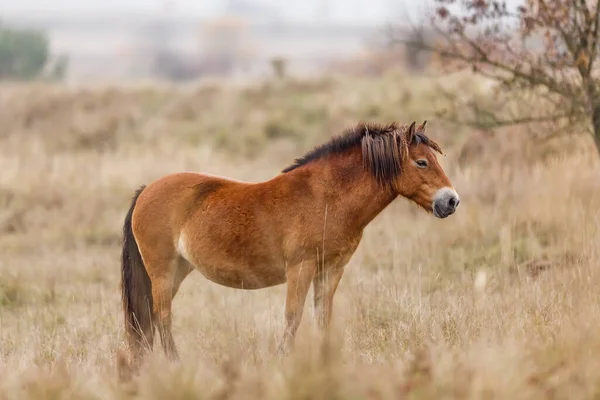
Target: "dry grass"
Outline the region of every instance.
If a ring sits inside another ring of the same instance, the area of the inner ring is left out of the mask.
[[[0,280],[0,399],[120,398],[301,399],[476,398],[594,398],[600,396],[600,288],[599,165],[593,152],[581,151],[560,157],[532,158],[532,144],[515,132],[486,146],[485,159],[474,157],[458,166],[464,134],[438,124],[430,114],[433,93],[423,81],[411,80],[412,87],[393,75],[380,80],[348,81],[338,77],[315,83],[300,82],[243,89],[213,87],[182,91],[171,88],[77,89],[38,87],[13,87],[0,90]],[[460,212],[446,220],[436,220],[399,199],[371,224],[343,279],[335,301],[335,335],[330,346],[322,347],[308,306],[293,355],[280,361],[274,349],[282,328],[284,286],[249,293],[217,286],[196,273],[187,278],[174,304],[174,335],[183,358],[181,364],[167,364],[158,351],[135,382],[118,383],[116,353],[123,345],[119,284],[120,228],[134,188],[159,176],[178,170],[198,170],[251,180],[267,179],[312,145],[359,119],[430,119],[431,135],[445,144],[448,156],[442,160],[462,198]]]

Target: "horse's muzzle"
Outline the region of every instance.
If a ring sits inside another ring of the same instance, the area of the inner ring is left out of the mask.
[[[437,217],[442,219],[454,214],[460,202],[459,196],[456,191],[450,188],[443,188],[438,191],[434,197],[432,204],[433,214]]]

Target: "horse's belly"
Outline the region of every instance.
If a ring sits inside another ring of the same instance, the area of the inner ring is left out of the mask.
[[[218,284],[233,288],[253,290],[251,289],[259,289],[286,283],[286,278],[285,269],[273,266],[252,267],[243,264],[235,265],[213,265],[206,263],[194,263],[194,266],[208,279]]]
[[[192,244],[188,242],[187,236],[184,231],[180,234],[177,245],[177,252],[210,280],[224,286],[243,289],[258,289],[281,284],[286,282],[286,276],[284,263],[280,261],[280,254],[270,254],[262,247],[250,246],[246,246],[238,240],[233,240],[229,237],[221,236],[215,233],[216,228],[210,229],[207,225],[204,232],[195,234],[199,239]]]

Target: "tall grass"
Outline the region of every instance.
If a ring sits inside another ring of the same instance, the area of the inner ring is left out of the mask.
[[[315,82],[287,82],[242,88],[215,86],[184,90],[173,88],[68,88],[49,86],[13,86],[0,91],[0,264],[0,398],[28,399],[55,398],[365,399],[430,398],[596,398],[600,393],[600,274],[597,267],[600,256],[600,166],[585,142],[566,153],[564,145],[538,144],[516,129],[484,141],[467,158],[464,151],[474,144],[468,131],[440,123],[432,115],[436,91],[428,81],[391,75],[376,79],[325,78]],[[330,343],[323,345],[307,306],[294,353],[282,360],[276,356],[275,346],[283,327],[284,286],[248,292],[220,287],[194,272],[184,283],[174,303],[174,334],[183,362],[167,364],[159,348],[136,379],[120,384],[117,354],[124,344],[119,287],[120,228],[132,193],[141,184],[176,170],[197,170],[248,180],[268,179],[307,149],[360,120],[429,120],[429,134],[442,143],[448,156],[440,158],[462,198],[459,211],[449,219],[437,220],[400,198],[370,225],[340,284],[334,307],[334,332]]]

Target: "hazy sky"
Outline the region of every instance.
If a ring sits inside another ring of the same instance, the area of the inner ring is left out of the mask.
[[[106,13],[135,12],[156,12],[161,10],[166,3],[170,3],[176,12],[188,15],[193,14],[203,17],[210,17],[218,14],[227,0],[50,0],[0,0],[0,14],[45,14],[49,13],[73,16],[98,12]],[[382,22],[389,21],[393,16],[407,12],[415,16],[429,4],[432,0],[299,0],[295,1],[273,0],[245,0],[248,3],[275,7],[279,13],[287,19],[307,21],[314,20],[323,14],[323,10],[327,9],[331,19],[342,22]],[[508,0],[509,5],[520,3],[524,0]]]

